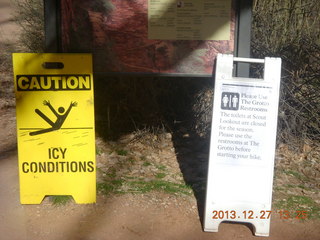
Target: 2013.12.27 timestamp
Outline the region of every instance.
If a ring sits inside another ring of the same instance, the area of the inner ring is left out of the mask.
[[[247,210],[240,212],[238,212],[234,210],[215,210],[211,213],[213,213],[212,219],[224,219],[228,220],[241,219],[270,219],[272,212],[276,214],[279,214],[280,219],[300,219],[300,220],[309,218],[308,217],[308,215],[307,211],[298,210],[294,212],[291,212],[287,210],[279,210],[275,211],[267,210],[263,210],[256,212],[252,210]]]

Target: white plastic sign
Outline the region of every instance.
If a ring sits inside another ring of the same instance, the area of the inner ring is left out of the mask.
[[[232,55],[225,55],[219,54],[217,60],[213,113],[210,149],[204,228],[205,231],[217,232],[220,223],[224,221],[247,222],[254,225],[255,236],[269,236],[273,175],[277,122],[281,65],[281,59],[275,58],[256,59],[256,62],[264,63],[264,79],[232,78],[232,71],[234,59]],[[251,59],[241,59],[240,61],[255,62]]]

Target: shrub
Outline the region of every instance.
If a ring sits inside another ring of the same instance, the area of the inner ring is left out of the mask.
[[[20,41],[22,46],[26,48],[26,51],[35,52],[44,52],[44,17],[43,0],[14,0],[15,8],[15,12],[14,17],[16,22],[20,25],[21,29]]]
[[[283,142],[301,144],[309,139],[316,140],[320,140],[320,110],[319,106],[320,102],[319,94],[320,90],[320,30],[318,25],[320,20],[320,6],[318,1],[312,0],[255,0],[253,9],[252,42],[252,50],[253,56],[262,58],[266,56],[282,57],[282,87],[280,100],[279,129],[279,140]]]

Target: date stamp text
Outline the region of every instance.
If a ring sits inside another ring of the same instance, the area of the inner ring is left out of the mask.
[[[293,211],[283,210],[272,211],[270,210],[263,210],[256,212],[252,210],[247,210],[240,212],[233,210],[214,210],[212,213],[212,219],[225,219],[229,220],[238,219],[270,219],[272,213],[274,214],[278,214],[281,220],[282,219],[298,219],[303,220],[308,218],[308,212],[306,211],[299,210],[292,212]]]

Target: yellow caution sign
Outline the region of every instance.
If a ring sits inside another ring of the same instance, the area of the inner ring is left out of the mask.
[[[20,199],[22,204],[39,204],[46,195],[72,195],[76,203],[94,203],[96,199],[95,137],[94,122],[94,103],[93,92],[92,59],[91,54],[51,54],[13,53],[14,78],[16,98],[17,131],[18,143],[20,189]]]

